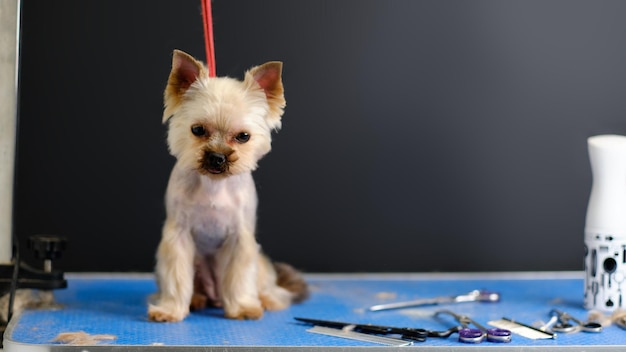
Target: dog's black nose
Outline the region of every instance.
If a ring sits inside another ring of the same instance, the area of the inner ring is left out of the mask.
[[[221,174],[227,171],[229,164],[227,155],[218,152],[206,150],[200,162],[199,168],[204,174],[204,172],[212,174]]]
[[[213,152],[211,152],[208,156],[209,165],[212,167],[217,168],[221,168],[226,162],[226,157],[224,154]]]

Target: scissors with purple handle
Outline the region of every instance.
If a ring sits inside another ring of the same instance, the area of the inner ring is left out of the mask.
[[[459,335],[459,342],[473,344],[477,344],[486,340],[490,342],[501,343],[510,343],[512,338],[512,333],[510,330],[498,328],[487,328],[472,319],[466,315],[458,314],[449,310],[440,310],[435,313],[435,316],[439,316],[444,314],[452,316],[460,325],[457,327]],[[472,329],[471,325],[476,326]]]

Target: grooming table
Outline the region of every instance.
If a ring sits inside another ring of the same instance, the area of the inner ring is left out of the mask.
[[[211,308],[193,313],[180,323],[157,323],[146,320],[147,297],[156,291],[154,277],[147,274],[68,274],[68,289],[55,291],[55,299],[63,308],[48,310],[27,310],[12,319],[4,337],[4,352],[91,351],[295,351],[399,350],[412,349],[442,351],[463,351],[473,349],[496,351],[568,351],[572,350],[617,351],[626,349],[626,331],[614,325],[597,334],[587,333],[559,334],[555,340],[533,340],[514,334],[511,343],[492,343],[486,341],[478,345],[458,343],[458,333],[446,338],[429,338],[424,342],[416,342],[413,346],[393,347],[306,332],[311,326],[294,321],[295,317],[443,330],[457,324],[447,315],[435,320],[432,315],[436,310],[445,309],[467,315],[482,324],[505,317],[529,324],[548,320],[550,310],[556,308],[565,311],[582,320],[586,320],[588,312],[583,309],[583,272],[552,272],[547,273],[423,274],[310,274],[306,276],[312,291],[309,299],[282,311],[267,312],[261,320],[251,321],[224,319],[221,309]],[[474,302],[375,312],[367,311],[367,307],[376,304],[466,293],[475,289],[484,289],[501,293],[501,301],[496,303]],[[104,341],[87,346],[68,345],[52,342],[59,333],[82,331],[91,334],[110,334],[117,338],[112,341]]]

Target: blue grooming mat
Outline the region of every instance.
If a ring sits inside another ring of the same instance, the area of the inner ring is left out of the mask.
[[[266,312],[261,320],[226,320],[221,309],[211,308],[191,313],[184,321],[176,323],[158,323],[147,321],[147,298],[157,290],[152,275],[135,275],[69,274],[67,289],[55,291],[55,299],[63,308],[48,310],[26,310],[11,320],[4,337],[4,352],[29,351],[242,351],[299,350],[303,351],[390,350],[408,349],[455,351],[474,348],[505,351],[581,350],[608,351],[626,351],[626,332],[613,324],[600,333],[585,333],[559,334],[556,339],[534,340],[514,334],[511,343],[492,343],[486,341],[476,346],[458,342],[458,333],[446,338],[433,338],[404,347],[388,346],[307,332],[311,326],[295,321],[293,317],[300,317],[356,323],[422,328],[441,331],[458,324],[448,316],[433,317],[435,310],[446,309],[469,316],[481,324],[507,317],[528,324],[549,320],[551,308],[559,309],[585,321],[588,313],[583,307],[583,272],[559,272],[554,273],[416,274],[362,274],[306,275],[312,291],[309,299],[282,311]],[[476,289],[483,289],[500,293],[502,301],[495,303],[463,303],[373,312],[366,310],[371,305],[424,298],[463,294]],[[52,342],[59,333],[83,331],[89,334],[111,334],[116,340],[99,342],[89,346],[77,346]]]

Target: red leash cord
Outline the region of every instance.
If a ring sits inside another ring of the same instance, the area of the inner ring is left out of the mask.
[[[202,6],[202,12],[204,32],[207,63],[207,66],[209,70],[209,77],[216,77],[216,71],[215,58],[214,47],[213,26],[211,4],[211,0],[201,0]]]

